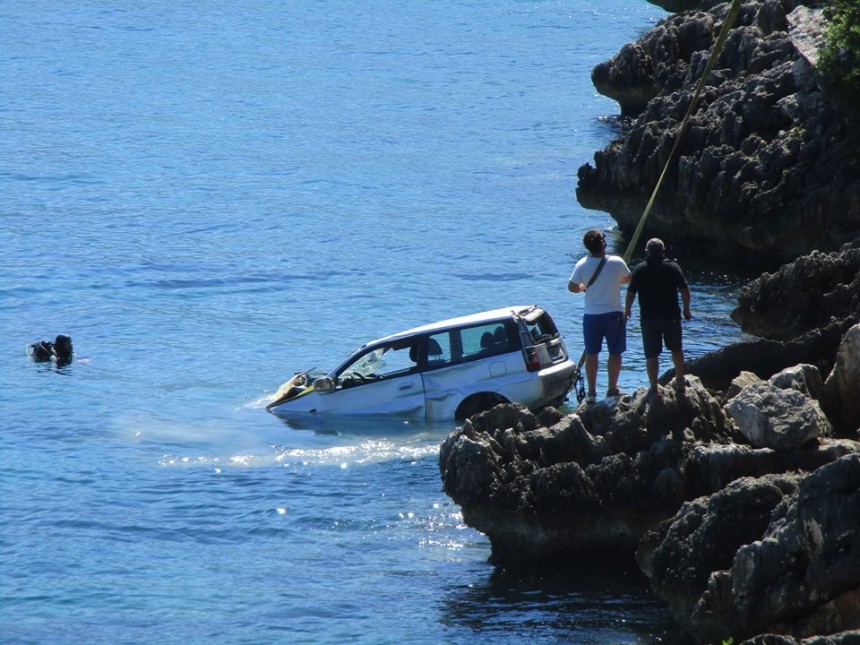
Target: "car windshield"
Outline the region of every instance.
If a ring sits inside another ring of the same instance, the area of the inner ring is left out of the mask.
[[[387,348],[381,347],[364,354],[346,368],[343,372],[343,376],[371,376],[381,369],[384,365],[383,356]]]
[[[342,369],[338,375],[343,379],[373,380],[414,371],[417,367],[417,348],[414,343],[406,343],[402,342],[393,345],[389,344],[377,347],[364,353]]]

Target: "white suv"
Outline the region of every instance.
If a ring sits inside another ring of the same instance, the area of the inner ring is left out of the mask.
[[[461,420],[500,403],[515,402],[534,410],[550,405],[562,405],[578,369],[570,359],[562,337],[550,315],[537,305],[508,307],[442,321],[394,334],[365,344],[334,369],[326,374],[298,373],[280,388],[265,409],[284,417],[311,414],[391,414],[411,418]]]

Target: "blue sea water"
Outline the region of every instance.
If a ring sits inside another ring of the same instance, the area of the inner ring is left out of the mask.
[[[442,492],[437,462],[439,445],[454,425],[338,422],[314,427],[294,427],[262,410],[267,398],[298,369],[330,367],[367,339],[452,315],[513,304],[540,303],[552,313],[576,356],[582,303],[565,286],[587,228],[613,229],[608,215],[582,209],[575,200],[576,170],[618,133],[616,104],[593,91],[590,70],[665,15],[645,0],[414,0],[203,3],[38,0],[0,3],[0,224],[2,235],[0,298],[0,640],[5,643],[647,643],[670,642],[675,628],[634,567],[591,566],[509,572],[490,566],[487,537],[464,525],[458,508]],[[742,336],[728,318],[740,279],[698,268],[690,273],[695,320],[685,328],[689,356],[699,355]],[[76,360],[65,368],[30,363],[24,346],[60,333],[74,338]],[[644,384],[644,363],[634,321],[621,385],[629,391]]]

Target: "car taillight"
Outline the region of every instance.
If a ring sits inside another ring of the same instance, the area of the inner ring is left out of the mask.
[[[537,349],[533,347],[529,347],[525,349],[526,366],[528,371],[532,372],[541,370],[541,362],[539,353]]]

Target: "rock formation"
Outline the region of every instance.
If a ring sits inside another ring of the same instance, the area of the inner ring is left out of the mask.
[[[465,522],[490,537],[493,561],[501,565],[546,560],[557,562],[609,553],[616,558],[632,553],[683,629],[701,643],[773,633],[752,642],[790,644],[814,634],[832,634],[828,643],[850,643],[860,628],[860,313],[858,307],[859,243],[830,254],[815,252],[745,286],[735,318],[748,327],[783,340],[762,339],[729,347],[688,363],[685,390],[661,384],[662,398],[649,400],[646,388],[565,414],[552,408],[538,414],[507,404],[475,416],[447,438],[440,449],[440,470],[445,492],[461,507]],[[660,379],[669,384],[671,371]]]
[[[743,372],[753,373],[761,379],[767,379],[788,367],[799,364],[811,364],[827,382],[811,396],[818,400],[832,423],[837,437],[856,438],[860,419],[860,367],[860,239],[842,246],[838,252],[824,253],[815,251],[783,266],[772,274],[765,274],[745,285],[739,295],[739,304],[731,316],[746,332],[764,337],[758,340],[736,344],[689,362],[686,367],[688,373],[697,375],[708,388],[726,390],[733,379]],[[664,380],[672,377],[669,371]]]
[[[770,632],[800,636],[860,627],[860,442],[826,438],[830,428],[818,411],[811,425],[819,429],[817,437],[805,427],[794,433],[760,432],[751,446],[725,408],[693,377],[683,393],[662,387],[663,398],[650,403],[645,388],[617,400],[609,399],[567,415],[550,408],[536,415],[516,405],[501,405],[473,417],[441,444],[440,467],[445,492],[462,508],[464,522],[489,536],[494,564],[509,565],[546,561],[557,563],[610,553],[616,559],[636,553],[637,561],[684,631],[700,641]],[[816,402],[796,388],[787,391],[805,406],[818,410]],[[775,384],[753,383],[739,392],[734,401],[751,388],[781,391]],[[795,382],[795,373],[775,381]]]
[[[700,642],[717,643],[730,636],[737,640],[773,630],[801,639],[817,634],[832,634],[860,627],[860,531],[857,526],[860,515],[860,454],[851,454],[826,465],[805,477],[792,474],[737,480],[718,493],[686,503],[672,519],[646,535],[636,555],[642,569],[649,573],[653,589],[668,602],[678,622]]]
[[[664,237],[681,256],[686,251],[773,270],[743,287],[733,319],[759,340],[736,344],[687,363],[685,390],[668,387],[673,371],[661,376],[661,398],[650,400],[645,389],[565,413],[551,408],[537,414],[506,404],[474,416],[442,443],[439,460],[444,491],[462,508],[464,522],[489,536],[494,563],[509,565],[545,560],[556,562],[609,552],[614,558],[634,557],[683,630],[698,642],[717,643],[729,639],[751,645],[846,645],[860,642],[860,238],[860,114],[841,111],[827,96],[815,67],[824,28],[817,2],[798,0],[745,2],[667,174],[643,235]],[[580,169],[577,195],[582,206],[608,211],[628,236],[634,230],[670,152],[729,5],[715,0],[652,0],[668,10],[686,12],[669,17],[592,72],[597,90],[618,100],[629,131]]]
[[[860,117],[837,109],[821,88],[815,64],[823,33],[823,20],[814,3],[789,0],[744,3],[715,68],[711,73],[647,220],[644,237],[659,236],[669,241],[676,254],[693,253],[769,269],[813,250],[833,251],[856,236],[860,225]],[[597,90],[619,102],[623,116],[634,118],[626,135],[595,155],[595,164],[580,167],[577,197],[583,206],[608,212],[628,238],[637,225],[673,145],[724,18],[728,3],[678,1],[656,3],[673,10],[699,5],[709,11],[691,11],[667,17],[633,44],[627,45],[611,60],[595,67],[592,77]]]

